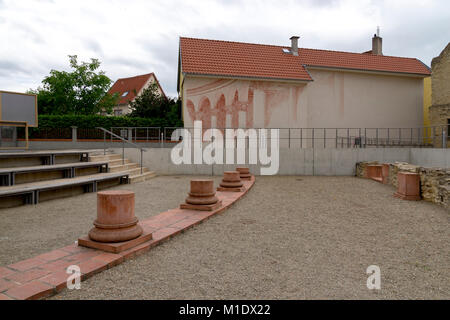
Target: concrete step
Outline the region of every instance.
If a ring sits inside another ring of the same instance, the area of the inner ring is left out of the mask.
[[[153,171],[148,171],[148,167],[147,169],[146,167],[147,171],[142,174],[134,175],[129,176],[129,182],[131,183],[135,183],[145,181],[150,179],[154,177],[156,177],[156,173]]]
[[[73,196],[87,192],[93,192],[123,183],[128,179],[121,178],[129,178],[130,174],[120,172],[118,173],[99,173],[80,177],[57,179],[49,181],[45,181],[33,182],[19,185],[4,187],[0,187],[0,208],[5,208],[23,205],[24,204],[35,204],[39,202],[45,201],[58,198]]]
[[[114,152],[110,150],[106,150],[106,152],[102,150],[94,150],[96,151],[89,152],[89,156],[103,156],[104,154],[109,155],[114,154]]]
[[[125,164],[129,164],[131,161],[128,159],[123,159],[125,160],[119,159],[115,159],[117,160],[112,160],[108,161],[109,166],[115,166]]]
[[[109,168],[109,172],[118,172],[127,171],[131,169],[133,169],[138,167],[140,166],[136,163],[126,163],[128,164],[111,166]]]
[[[139,167],[135,167],[137,168],[127,169],[129,170],[120,171],[126,174],[129,174],[129,176],[137,175],[141,174],[141,168]],[[145,173],[149,171],[149,169],[145,167],[143,167],[142,170],[143,173]]]
[[[156,176],[155,172],[149,170],[149,168],[145,167],[142,168],[142,175],[141,170],[139,163],[133,163],[128,159],[122,160],[122,156],[119,154],[108,154],[104,155],[100,154],[89,158],[91,162],[94,160],[96,161],[108,161],[109,167],[109,172],[112,173],[122,172],[128,174],[130,183],[145,181],[146,180]],[[125,162],[125,164],[122,163]]]
[[[106,161],[113,160],[122,159],[122,156],[118,154],[105,154],[107,155],[103,155],[89,156],[89,161],[96,162],[102,161]]]

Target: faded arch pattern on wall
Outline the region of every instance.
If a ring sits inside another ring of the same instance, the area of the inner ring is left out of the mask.
[[[283,86],[265,81],[242,81],[230,79],[216,79],[186,90],[186,104],[187,114],[189,117],[188,126],[197,120],[202,120],[204,128],[210,128],[213,126],[217,128],[225,128],[230,125],[234,128],[240,127],[239,115],[242,111],[245,115],[245,128],[251,128],[255,126],[255,92],[261,92],[264,96],[262,109],[258,108],[259,112],[263,112],[263,124],[256,124],[256,126],[260,126],[269,127],[273,114],[279,109],[284,112],[296,122],[298,117],[297,107],[301,93],[303,92],[304,86]],[[227,123],[227,116],[231,116],[231,123]],[[285,104],[290,101],[293,106]],[[217,123],[213,124],[213,116]],[[284,110],[287,106],[288,110]]]

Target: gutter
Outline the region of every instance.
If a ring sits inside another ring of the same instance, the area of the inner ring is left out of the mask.
[[[302,80],[298,79],[274,78],[269,77],[247,76],[230,75],[214,74],[193,73],[187,72],[183,72],[183,75],[188,75],[196,77],[202,77],[219,78],[217,77],[229,79],[252,80],[273,81],[283,82],[294,83],[308,83],[313,81],[313,80],[309,72],[308,73],[308,74],[311,78],[311,80],[307,79]]]
[[[343,71],[359,73],[378,74],[397,76],[417,77],[424,78],[430,76],[429,74],[419,73],[397,72],[393,71],[375,70],[359,69],[353,68],[333,67],[314,65],[304,65],[305,67],[306,68],[322,70],[339,71]],[[427,69],[429,69],[428,66]]]

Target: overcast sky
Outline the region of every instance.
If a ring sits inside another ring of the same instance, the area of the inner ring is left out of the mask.
[[[37,88],[51,69],[69,70],[68,55],[78,55],[81,62],[97,57],[102,63],[101,68],[113,80],[154,71],[167,95],[176,96],[178,45],[180,36],[281,45],[289,46],[291,35],[300,35],[299,47],[361,52],[371,49],[371,38],[376,31],[377,25],[381,27],[384,54],[418,58],[430,67],[432,58],[438,55],[450,40],[450,0],[373,0],[341,1],[337,0],[257,1],[224,0],[220,1],[180,1],[164,0],[160,1],[108,0],[0,0],[0,90],[6,90],[23,92],[30,88]]]

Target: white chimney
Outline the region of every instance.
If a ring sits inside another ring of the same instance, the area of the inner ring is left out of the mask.
[[[294,56],[298,56],[298,41],[299,37],[297,36],[293,36],[290,38],[291,42],[291,52]]]

